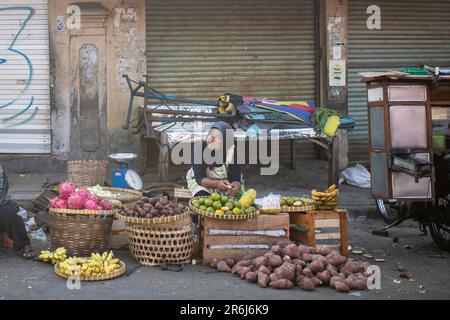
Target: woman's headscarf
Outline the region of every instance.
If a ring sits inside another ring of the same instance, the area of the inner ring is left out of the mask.
[[[234,130],[230,124],[223,122],[216,122],[211,126],[210,131],[213,129],[216,129],[220,131],[222,135],[222,144],[221,148],[215,151],[216,152],[222,153],[221,162],[220,164],[216,162],[213,166],[217,167],[222,165],[226,162],[227,154],[229,147],[233,145],[234,143],[234,135],[232,141],[228,141],[227,138],[227,131],[230,130],[234,133]]]

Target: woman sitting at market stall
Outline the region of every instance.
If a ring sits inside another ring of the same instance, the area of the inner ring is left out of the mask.
[[[17,214],[20,209],[16,204],[9,200],[7,195],[8,189],[8,182],[6,174],[3,170],[2,166],[0,164],[0,236],[5,232],[13,242],[13,246],[14,250],[20,252],[23,258],[29,260],[34,258],[34,253],[30,245],[30,241],[26,231],[24,223],[21,217]]]
[[[237,157],[236,147],[234,141],[233,128],[228,124],[224,122],[218,122],[213,124],[208,133],[206,141],[202,141],[201,155],[197,154],[201,150],[196,150],[195,143],[192,151],[193,166],[188,172],[186,177],[188,186],[193,196],[197,197],[202,196],[208,196],[215,192],[225,192],[234,197],[237,197],[242,187],[242,174],[243,166],[236,163]],[[209,153],[213,159],[213,163],[207,163],[204,158],[204,153]],[[229,139],[233,139],[233,141],[227,141],[227,135]]]

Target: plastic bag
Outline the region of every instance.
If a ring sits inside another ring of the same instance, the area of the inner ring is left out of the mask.
[[[17,215],[18,215],[24,220],[26,220],[28,216],[28,213],[24,208],[20,207],[18,213],[17,211]]]
[[[358,164],[353,167],[347,168],[341,173],[341,177],[339,183],[341,184],[345,182],[352,186],[369,189],[371,188],[371,176],[369,171],[365,167],[360,164]]]
[[[25,228],[27,232],[30,232],[33,228],[34,227],[36,226],[35,218],[33,216],[32,218],[28,220],[25,224]]]
[[[37,240],[46,241],[47,239],[46,235],[42,228],[40,229],[39,229],[30,233],[30,237],[35,240]]]

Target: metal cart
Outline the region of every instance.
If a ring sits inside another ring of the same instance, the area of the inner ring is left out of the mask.
[[[437,246],[446,250],[450,250],[450,113],[450,77],[428,75],[420,76],[400,75],[385,75],[381,76],[364,77],[363,82],[367,83],[369,130],[369,146],[372,182],[372,195],[380,212],[389,224],[385,229],[395,226],[408,219],[418,220],[421,229],[425,234],[428,229]]]

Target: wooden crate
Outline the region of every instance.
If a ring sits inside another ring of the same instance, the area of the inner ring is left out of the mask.
[[[209,264],[214,258],[221,259],[232,258],[236,260],[240,259],[247,254],[251,254],[256,257],[262,255],[271,249],[269,248],[279,241],[285,241],[289,240],[289,215],[285,213],[277,215],[261,215],[251,220],[239,220],[235,221],[227,220],[221,220],[206,218],[202,219],[203,223],[202,234],[203,232],[203,264]],[[255,231],[284,230],[284,236],[276,236],[249,234],[247,235],[211,235],[211,230],[224,230],[228,233],[235,231]],[[222,246],[225,245],[263,245],[267,248],[257,249],[251,249],[245,248],[239,249],[232,249],[212,248],[212,246]]]
[[[290,213],[291,233],[291,240],[313,247],[323,246],[338,249],[343,255],[348,256],[348,234],[347,211],[341,210],[337,210],[333,211],[309,211],[305,213]],[[320,228],[320,233],[315,231]],[[330,242],[336,242],[333,244]]]

